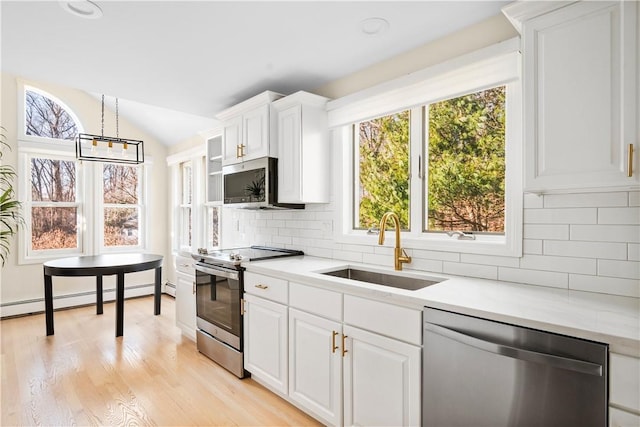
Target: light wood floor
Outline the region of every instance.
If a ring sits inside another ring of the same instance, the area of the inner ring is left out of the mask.
[[[97,316],[92,306],[54,312],[55,336],[45,337],[45,314],[2,320],[0,324],[1,340],[1,426],[48,425],[64,426],[79,425],[140,425],[173,426],[206,425],[225,426],[246,425],[257,426],[320,425],[316,421],[250,379],[240,380],[198,352],[193,342],[183,337],[175,326],[174,298],[163,296],[161,316],[153,316],[153,297],[125,300],[124,337],[115,338],[115,305],[111,303],[104,305],[104,315]]]

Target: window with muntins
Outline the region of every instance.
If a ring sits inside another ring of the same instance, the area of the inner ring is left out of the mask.
[[[144,247],[145,241],[143,232],[145,225],[143,179],[145,168],[141,165],[136,166],[97,162],[81,162],[76,160],[74,139],[82,129],[73,112],[56,98],[39,89],[22,86],[23,96],[24,134],[20,136],[18,174],[20,181],[20,195],[24,205],[26,227],[20,231],[21,241],[20,262],[32,262],[53,257],[123,251]]]
[[[343,145],[336,147],[342,157],[341,170],[336,168],[336,175],[342,177],[342,185],[338,186],[339,221],[336,227],[336,239],[342,243],[363,244],[378,244],[370,231],[379,227],[380,220],[387,211],[395,212],[400,220],[403,247],[408,248],[493,255],[522,256],[522,137],[521,133],[522,109],[518,45],[516,39],[498,46],[493,46],[443,65],[431,68],[329,104],[328,109],[330,126],[334,129],[335,141]]]

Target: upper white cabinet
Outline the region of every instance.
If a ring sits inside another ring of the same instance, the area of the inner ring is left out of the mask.
[[[606,188],[637,188],[639,183],[638,147],[639,143],[638,96],[638,9],[636,1],[585,2],[516,2],[504,8],[503,12],[521,32],[523,57],[525,166],[525,190],[535,192]]]
[[[206,185],[206,202],[216,202],[221,203],[223,199],[222,188],[222,135],[217,135],[206,140],[206,153],[207,157],[206,164],[206,172],[207,176]]]
[[[216,115],[216,117],[223,122],[222,143],[222,165],[232,164],[267,156],[277,157],[277,147],[275,135],[275,121],[271,111],[271,103],[284,95],[269,91],[265,91]]]
[[[328,134],[327,114],[325,108],[328,98],[301,91],[285,97],[272,103],[277,115],[278,169],[278,203],[328,203],[330,186],[329,172],[330,150]]]

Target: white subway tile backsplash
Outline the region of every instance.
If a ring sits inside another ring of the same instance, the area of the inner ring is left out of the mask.
[[[338,250],[334,250],[333,253],[333,258],[349,261],[362,263],[364,258],[363,254],[359,252],[355,252]]]
[[[640,280],[640,262],[631,261],[598,260],[598,276],[604,276]]]
[[[628,208],[602,208],[598,209],[598,224],[634,225],[640,224],[640,208],[636,207],[632,207]]]
[[[414,261],[403,266],[407,270],[411,270],[500,280],[526,284],[640,297],[640,191],[628,192],[606,192],[582,194],[550,194],[544,195],[524,194],[523,258],[515,258],[408,248],[403,244]],[[251,211],[225,208],[222,216],[225,246],[234,247],[252,244],[260,244],[301,249],[308,255],[388,267],[393,267],[393,239],[378,247],[375,237],[364,245],[338,242],[334,233],[337,210],[331,204],[309,205],[304,210],[278,211]],[[228,225],[237,220],[240,230]]]
[[[415,258],[427,259],[432,260],[439,260],[444,261],[459,262],[460,260],[460,254],[455,252],[443,252],[426,250],[414,249],[412,256]]]
[[[437,260],[432,260],[416,258],[412,258],[412,262],[404,265],[407,270],[416,270],[430,272],[439,273],[443,273],[443,261]],[[393,259],[391,263],[393,265]]]
[[[597,224],[597,208],[566,208],[548,209],[524,209],[524,223],[527,224]]]
[[[590,259],[567,257],[550,256],[530,255],[524,255],[520,260],[520,268],[531,270],[537,270],[584,274],[596,274],[596,259]]]
[[[568,288],[568,274],[566,273],[544,271],[530,270],[519,268],[500,267],[498,279],[504,281],[559,288]]]
[[[570,225],[570,239],[575,240],[599,242],[615,242],[640,243],[640,226],[628,225]]]
[[[544,207],[544,196],[536,194],[530,193],[525,193],[523,199],[524,208],[540,208]]]
[[[543,244],[543,240],[529,239],[524,239],[523,242],[523,253],[526,254],[536,254],[541,255],[542,253]]]
[[[551,255],[590,258],[599,258],[625,260],[627,259],[627,245],[624,243],[586,242],[580,241],[561,241],[549,240],[544,242],[543,250],[544,255]]]
[[[628,200],[626,192],[612,192],[610,193],[593,193],[571,194],[552,194],[544,196],[544,208],[570,208],[593,207],[620,207],[627,206]]]
[[[443,262],[443,273],[448,274],[471,277],[490,279],[497,280],[498,274],[498,266],[492,266],[473,264],[469,264],[449,262]]]
[[[463,263],[476,264],[495,266],[518,267],[519,265],[519,258],[513,257],[491,256],[487,255],[467,254],[461,254],[461,259],[459,260]]]
[[[569,274],[569,288],[571,289],[592,292],[607,293],[640,298],[640,280],[626,279],[609,277],[595,276],[588,276],[573,274]]]
[[[560,225],[550,224],[524,224],[523,233],[525,239],[529,238],[534,239],[544,239],[565,240],[569,240],[569,225],[567,224]]]

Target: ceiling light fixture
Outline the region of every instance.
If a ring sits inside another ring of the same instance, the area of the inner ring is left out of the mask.
[[[362,33],[368,36],[376,36],[380,35],[384,33],[389,29],[390,25],[388,21],[383,18],[375,17],[371,17],[361,21],[359,24],[359,28]]]
[[[62,8],[73,15],[87,19],[100,19],[103,15],[102,9],[96,4],[91,1],[87,0],[74,0],[66,1],[62,0],[58,2]]]
[[[125,139],[119,137],[119,126],[118,99],[115,100],[116,126],[116,137],[104,137],[104,94],[102,96],[101,135],[83,134],[78,134],[76,141],[76,159],[83,160],[116,163],[137,164],[144,163],[144,150],[143,141],[139,140]]]

